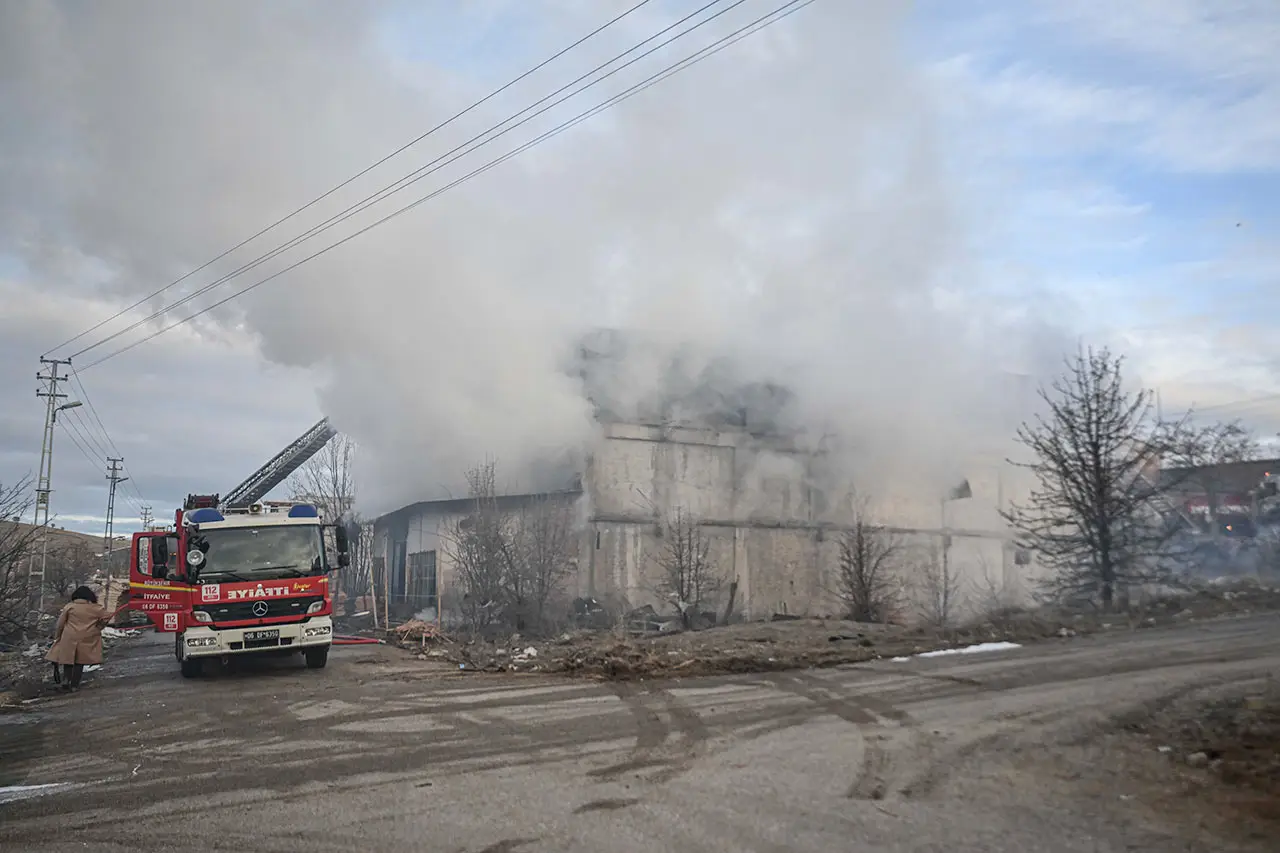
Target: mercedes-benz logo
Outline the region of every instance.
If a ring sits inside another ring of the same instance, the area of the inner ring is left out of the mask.
[[[251,611],[254,616],[263,617],[267,615],[269,608],[267,602],[263,601],[255,601],[252,606]]]

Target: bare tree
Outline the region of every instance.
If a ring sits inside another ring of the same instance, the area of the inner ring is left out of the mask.
[[[33,591],[29,576],[31,561],[36,554],[41,528],[21,523],[20,519],[32,508],[30,476],[8,486],[0,484],[0,637],[9,637],[20,633],[30,627]]]
[[[938,628],[945,628],[953,625],[962,591],[962,578],[949,558],[949,543],[944,542],[942,547],[925,550],[913,574],[917,591],[917,604],[920,617],[929,625]]]
[[[534,496],[513,511],[503,510],[497,495],[497,463],[489,460],[466,473],[471,504],[466,515],[449,525],[442,534],[443,548],[452,565],[459,594],[457,605],[471,632],[482,633],[500,625],[519,631],[540,631],[548,628],[548,607],[576,566],[576,528],[571,505],[560,495],[550,494]]]
[[[45,573],[45,589],[56,600],[68,600],[75,588],[90,579],[100,567],[101,560],[88,545],[76,542],[66,542],[53,547],[51,543]]]
[[[1034,462],[1016,463],[1034,473],[1037,483],[1025,503],[1014,503],[1004,516],[1017,535],[1019,546],[1034,549],[1051,576],[1045,590],[1052,598],[1095,601],[1105,609],[1112,609],[1118,590],[1130,584],[1167,580],[1173,572],[1174,530],[1167,516],[1169,506],[1161,487],[1153,482],[1153,468],[1167,446],[1167,433],[1152,420],[1152,395],[1146,390],[1127,391],[1122,376],[1123,359],[1106,350],[1087,349],[1066,361],[1067,371],[1039,394],[1048,411],[1020,427],[1016,439],[1032,453]]]
[[[354,534],[350,565],[338,573],[338,584],[344,600],[344,612],[349,616],[355,613],[359,598],[367,594],[372,584],[372,523],[364,519],[355,509],[357,489],[354,467],[357,445],[349,436],[340,433],[331,438],[321,451],[311,458],[290,478],[289,485],[292,500],[315,504],[324,522],[345,524],[350,534]]]
[[[467,514],[450,524],[442,535],[443,548],[453,567],[459,594],[457,604],[468,627],[474,633],[484,633],[500,622],[509,597],[505,588],[514,559],[509,520],[500,511],[496,491],[496,462],[487,461],[468,471],[466,476],[471,504]]]
[[[709,556],[710,544],[697,519],[684,508],[677,506],[659,522],[659,532],[662,543],[657,559],[662,572],[659,590],[675,603],[681,615],[682,624],[685,629],[692,627],[694,618],[719,591],[722,580]]]
[[[900,537],[871,521],[864,504],[856,508],[852,526],[842,534],[840,540],[834,593],[841,603],[849,620],[861,622],[889,622],[902,606],[902,577],[903,546]]]
[[[521,508],[514,520],[514,548],[513,575],[506,585],[509,591],[520,590],[519,615],[525,624],[544,629],[547,625],[549,603],[563,589],[565,582],[575,569],[577,544],[572,506],[554,496],[538,496],[532,503]]]
[[[322,449],[299,468],[290,478],[289,487],[293,500],[310,502],[316,505],[324,521],[332,523],[349,516],[354,507],[357,492],[353,466],[357,446],[353,440],[344,434],[337,434]]]
[[[976,608],[980,617],[996,624],[1005,624],[1020,610],[1016,597],[1007,586],[1003,577],[992,569],[985,557],[979,554],[978,561],[980,575],[973,584]]]

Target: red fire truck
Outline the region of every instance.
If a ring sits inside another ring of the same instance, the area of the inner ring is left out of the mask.
[[[258,501],[241,508],[219,507],[218,495],[189,495],[182,509],[176,512],[174,530],[134,533],[130,563],[131,609],[143,612],[159,631],[175,634],[175,654],[185,678],[201,675],[206,661],[244,654],[302,654],[309,668],[324,668],[333,636],[329,572],[349,566],[347,528],[323,523],[315,506],[303,503]]]

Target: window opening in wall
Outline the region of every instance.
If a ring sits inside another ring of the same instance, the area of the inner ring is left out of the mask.
[[[409,555],[409,570],[408,593],[420,606],[435,606],[438,592],[437,553],[434,549]]]
[[[406,591],[406,558],[407,542],[396,542],[393,546],[393,550],[391,570],[391,589],[390,594],[395,597],[403,598]]]

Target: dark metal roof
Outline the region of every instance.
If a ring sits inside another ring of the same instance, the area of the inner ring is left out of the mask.
[[[462,497],[437,500],[419,501],[384,514],[375,519],[375,525],[381,525],[392,522],[400,518],[425,511],[440,513],[463,513],[475,506],[475,498]],[[536,493],[501,495],[495,497],[498,509],[503,511],[517,509],[536,500],[554,498],[576,499],[582,495],[582,489],[569,489],[559,491]]]
[[[1185,494],[1199,494],[1205,491],[1209,483],[1217,493],[1245,494],[1258,488],[1267,473],[1280,473],[1280,459],[1265,459],[1190,468],[1169,468],[1161,471],[1161,482],[1175,492]]]

